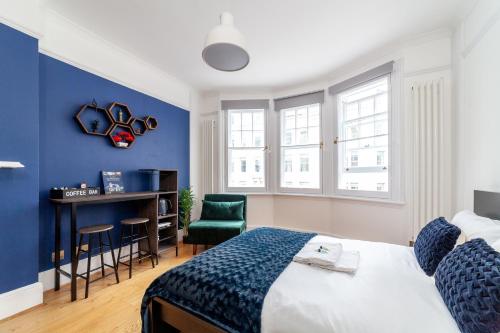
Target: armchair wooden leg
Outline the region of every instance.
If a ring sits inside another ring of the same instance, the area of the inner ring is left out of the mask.
[[[193,255],[196,255],[197,251],[197,245],[195,244],[193,244]]]

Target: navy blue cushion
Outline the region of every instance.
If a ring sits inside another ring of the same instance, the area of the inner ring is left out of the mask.
[[[500,332],[500,254],[488,245],[484,240],[479,238],[472,240],[461,245],[447,255],[438,266],[435,276],[435,284],[448,308],[458,325],[462,333],[495,333]]]
[[[420,232],[418,235],[414,245],[414,251],[419,264],[427,275],[432,276],[434,273],[440,261],[453,249],[461,231],[458,227],[449,223],[442,217],[440,217],[427,224]]]

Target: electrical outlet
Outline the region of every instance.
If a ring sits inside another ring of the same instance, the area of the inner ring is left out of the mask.
[[[60,260],[63,260],[64,258],[64,250],[60,250]],[[52,252],[52,262],[55,262],[55,252]]]

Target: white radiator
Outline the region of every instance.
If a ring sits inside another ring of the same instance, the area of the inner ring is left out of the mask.
[[[450,126],[449,107],[445,106],[448,97],[443,78],[424,80],[420,82],[413,82],[411,89],[412,98],[413,160],[413,239],[415,240],[418,233],[428,222],[435,218],[442,216],[449,217],[451,204],[450,164],[451,158]]]
[[[201,138],[202,142],[201,146],[202,150],[202,174],[203,194],[209,194],[215,192],[214,169],[214,146],[216,137],[215,136],[215,120],[204,120],[202,123],[202,136]]]

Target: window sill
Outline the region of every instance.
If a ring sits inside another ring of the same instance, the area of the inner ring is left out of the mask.
[[[315,194],[293,193],[281,193],[259,192],[247,192],[249,193],[241,192],[249,196],[256,196],[254,197],[263,196],[271,196],[294,197],[315,198],[324,199],[343,200],[350,201],[354,201],[372,203],[376,203],[401,206],[407,205],[405,201],[392,200],[388,199],[372,198],[366,198],[349,196],[331,195]],[[227,194],[231,194],[233,192],[227,192]]]

